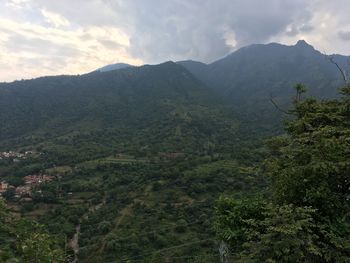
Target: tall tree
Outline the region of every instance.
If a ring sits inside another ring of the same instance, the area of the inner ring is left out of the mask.
[[[287,135],[272,139],[268,144],[271,151],[270,157],[264,162],[263,171],[271,177],[272,202],[258,205],[257,200],[248,200],[243,203],[224,200],[220,201],[217,210],[218,217],[216,225],[217,232],[220,238],[230,243],[237,259],[248,262],[350,262],[350,128],[350,85],[342,89],[342,98],[334,100],[318,100],[311,98],[301,101],[300,93],[304,92],[304,88],[297,85],[298,96],[294,103],[294,108],[291,112],[296,117],[288,122],[286,127]]]

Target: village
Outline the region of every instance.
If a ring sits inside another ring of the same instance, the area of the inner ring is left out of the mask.
[[[6,151],[4,152],[0,152],[0,160],[11,159],[15,162],[17,162],[21,160],[24,160],[30,157],[32,157],[36,155],[41,154],[33,151],[18,152],[14,151]]]
[[[30,197],[32,196],[33,191],[35,187],[40,185],[40,184],[52,182],[55,178],[54,176],[48,175],[36,174],[38,175],[29,175],[24,177],[23,179],[24,185],[21,185],[16,187],[9,184],[5,181],[1,181],[0,184],[0,196],[3,196],[7,191],[11,191],[11,189],[13,189],[14,195],[15,198]]]

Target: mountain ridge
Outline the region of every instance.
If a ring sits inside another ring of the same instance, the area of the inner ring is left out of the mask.
[[[293,86],[297,83],[307,84],[310,95],[320,97],[334,97],[337,93],[337,87],[341,86],[341,79],[335,66],[328,61],[325,56],[304,41],[299,41],[293,47],[274,43],[265,45],[261,44],[244,47],[216,62],[209,64],[194,61],[166,62],[156,65],[146,65],[138,67],[129,67],[103,72],[98,71],[76,76],[54,76],[0,84],[0,122],[5,123],[0,130],[0,140],[30,137],[34,133],[47,138],[47,134],[54,136],[61,136],[63,132],[71,132],[75,130],[96,130],[104,129],[108,126],[122,128],[135,126],[135,131],[144,130],[152,123],[154,130],[163,130],[158,125],[164,121],[172,128],[173,111],[184,120],[191,119],[188,115],[192,108],[200,120],[200,125],[204,130],[206,113],[214,121],[214,112],[219,111],[224,107],[228,118],[222,118],[222,112],[218,119],[224,122],[245,123],[239,128],[245,131],[260,133],[266,129],[266,134],[281,131],[281,115],[269,101],[272,95],[282,107],[288,108],[294,95]],[[346,62],[347,57],[337,55],[336,59]],[[200,134],[193,130],[189,134]],[[199,113],[203,104],[205,109]],[[216,134],[212,129],[211,134]]]
[[[325,86],[341,86],[338,69],[327,60],[325,55],[315,49],[303,40],[299,40],[295,45],[284,45],[276,43],[262,44],[255,44],[241,48],[225,57],[210,64],[199,63],[192,61],[184,61],[178,62],[207,84],[216,88],[226,96],[237,96],[237,92],[242,93],[242,85],[247,89],[251,89],[249,92],[259,92],[256,87],[260,86],[262,90],[266,90],[264,96],[274,92],[277,96],[279,90],[289,88],[298,82],[306,84],[309,88],[311,95],[334,96],[337,94],[337,90],[330,92],[324,87],[315,91],[315,87],[320,83]],[[345,62],[350,57],[338,55],[332,55],[346,68]],[[322,83],[321,75],[327,75],[324,79],[326,83]],[[266,83],[258,83],[254,82],[255,79],[261,81],[262,79]],[[277,85],[282,80],[287,83]],[[241,101],[241,97],[237,98]],[[275,88],[270,87],[275,86]]]
[[[134,66],[126,63],[116,63],[114,64],[110,64],[102,67],[96,70],[97,71],[101,72],[105,72],[110,71],[117,70],[130,67],[132,67]]]
[[[187,70],[183,67],[173,62],[166,62],[158,65],[126,68],[114,71],[98,72],[72,77],[55,77],[41,78],[27,82],[16,82],[0,86],[0,121],[5,124],[0,127],[0,140],[3,145],[10,145],[13,140],[26,141],[26,144],[39,143],[46,141],[56,141],[60,144],[66,144],[65,140],[57,139],[70,134],[81,134],[74,140],[79,141],[78,137],[85,137],[82,143],[89,141],[96,143],[100,140],[102,145],[108,145],[108,138],[118,144],[128,138],[133,144],[132,148],[141,148],[149,144],[156,149],[169,148],[178,149],[185,148],[193,143],[191,149],[201,149],[204,141],[215,141],[221,128],[234,125],[234,120],[231,125],[219,110],[220,98]]]

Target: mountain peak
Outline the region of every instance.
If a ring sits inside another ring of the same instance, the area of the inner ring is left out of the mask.
[[[306,48],[310,48],[314,49],[313,46],[312,46],[309,44],[304,40],[299,40],[296,44],[295,46],[298,47]]]
[[[131,67],[133,66],[128,64],[122,63],[117,63],[113,64],[107,65],[101,68],[97,69],[97,71],[101,72],[105,72],[115,70],[121,69],[129,67]]]

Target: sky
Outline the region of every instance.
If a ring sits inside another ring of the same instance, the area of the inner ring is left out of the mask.
[[[251,44],[275,42],[290,45],[295,44],[299,39],[303,39],[320,51],[330,54],[336,53],[350,55],[350,0],[344,0],[0,0],[0,82],[31,78],[47,75],[72,74],[83,74],[108,64],[121,62],[136,65],[161,63],[170,60],[174,61],[191,59],[209,63],[227,55],[243,46]]]

